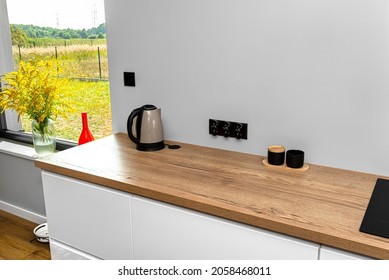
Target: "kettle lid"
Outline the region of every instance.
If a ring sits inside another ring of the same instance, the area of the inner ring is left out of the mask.
[[[142,106],[143,110],[155,110],[158,108],[156,106],[149,104],[144,105]]]

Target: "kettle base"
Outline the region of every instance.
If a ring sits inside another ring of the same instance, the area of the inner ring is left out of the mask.
[[[142,151],[156,151],[164,149],[165,147],[164,141],[160,141],[162,142],[152,143],[138,143],[136,147],[137,150]]]

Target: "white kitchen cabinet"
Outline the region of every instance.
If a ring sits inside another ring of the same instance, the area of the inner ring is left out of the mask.
[[[363,255],[361,255],[342,250],[322,245],[320,248],[320,252],[319,257],[320,260],[372,260],[374,259]]]
[[[52,259],[289,259],[312,260],[318,259],[319,245],[314,243],[235,222],[162,202],[115,190],[94,184],[52,173],[43,170],[42,175],[51,249]]]
[[[54,260],[98,260],[100,259],[96,257],[89,254],[76,249],[59,242],[55,241],[54,239],[50,239],[50,247],[51,259]]]
[[[288,236],[249,226],[190,210],[134,195],[132,199],[132,209],[134,252],[134,259],[286,259],[317,260],[319,245]]]
[[[46,210],[49,230],[49,238],[102,259],[132,259],[131,213],[130,200],[129,194],[79,180],[48,172],[43,171],[42,176]]]
[[[74,259],[72,260],[91,259],[265,259],[334,260],[371,259],[371,258],[303,240],[235,222],[162,202],[115,190],[102,186],[45,171],[42,171],[42,176],[50,240],[51,258],[55,260]]]

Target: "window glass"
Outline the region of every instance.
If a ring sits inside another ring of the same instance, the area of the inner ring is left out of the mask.
[[[57,61],[61,70],[58,73],[58,79],[68,79],[66,90],[71,97],[69,102],[74,111],[66,117],[58,117],[55,121],[56,137],[68,140],[77,141],[82,128],[81,113],[87,111],[89,127],[93,135],[97,139],[111,134],[111,112],[108,76],[108,62],[105,35],[104,0],[69,0],[65,1],[51,0],[7,0],[8,16],[11,32],[13,57],[15,68],[18,68],[21,61],[28,61],[33,57],[37,55],[43,59],[52,58]],[[21,115],[21,121],[22,129],[27,132],[31,132],[31,121],[27,115]]]

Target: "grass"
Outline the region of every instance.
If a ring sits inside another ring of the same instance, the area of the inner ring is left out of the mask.
[[[58,46],[62,46],[83,45],[106,45],[106,39],[87,39],[81,38],[77,39],[75,38],[71,39],[53,38],[34,38],[30,40],[30,47],[39,47]]]
[[[56,135],[60,138],[70,140],[77,141],[82,128],[81,115],[82,112],[87,112],[89,127],[95,139],[98,139],[110,135],[112,132],[112,128],[111,124],[112,120],[110,104],[109,83],[104,81],[94,82],[70,80],[68,90],[72,93],[70,98],[73,102],[75,112],[66,119],[58,117],[55,122]],[[31,120],[26,116],[22,116],[22,127],[27,132],[31,132]]]
[[[109,135],[112,133],[112,122],[108,76],[108,67],[107,48],[103,40],[99,46],[90,44],[88,39],[87,44],[67,45],[68,46],[60,45],[57,48],[57,56],[63,70],[61,76],[72,78],[69,83],[68,89],[71,94],[70,98],[75,112],[66,119],[58,117],[55,121],[56,137],[63,139],[77,141],[82,128],[81,115],[82,112],[87,112],[89,127],[96,140]],[[41,56],[55,56],[55,46],[45,47],[21,48],[19,53],[19,47],[14,47],[13,51],[14,53],[15,64],[18,64],[21,55],[22,60],[27,59],[30,54],[37,54]],[[26,116],[22,116],[22,128],[27,132],[31,132],[31,120]],[[100,76],[98,56],[98,51],[97,47],[99,47],[100,54],[101,78]],[[95,81],[88,81],[90,79]]]
[[[21,48],[19,53],[19,48],[15,46],[13,47],[14,59],[17,65],[20,60],[27,60],[30,55],[37,54],[41,56],[56,57],[60,62],[64,70],[62,74],[66,77],[73,78],[87,78],[108,79],[108,58],[106,45],[94,46],[84,44],[84,45],[60,46],[56,48],[54,46],[46,47]],[[98,53],[100,53],[100,61],[99,58]],[[101,76],[100,73],[100,67],[101,69]]]

